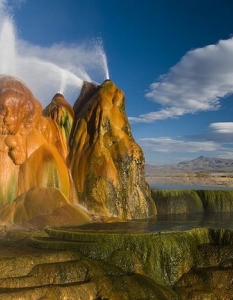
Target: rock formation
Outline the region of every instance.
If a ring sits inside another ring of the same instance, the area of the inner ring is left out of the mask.
[[[156,211],[155,205],[151,197],[149,189],[144,177],[144,158],[142,150],[133,139],[130,127],[125,111],[125,101],[123,92],[110,80],[106,80],[101,86],[95,86],[89,83],[85,83],[80,95],[74,106],[75,116],[75,122],[70,140],[70,149],[69,162],[72,175],[80,202],[87,207],[89,211],[108,217],[117,217],[125,219],[133,219],[146,218],[155,215]]]
[[[136,232],[112,232],[110,224],[106,224],[100,232],[91,223],[77,228],[48,228],[42,231],[38,231],[25,238],[25,231],[19,239],[18,232],[12,232],[6,236],[8,240],[2,238],[2,245],[0,251],[0,261],[2,269],[0,276],[0,299],[78,299],[82,300],[91,299],[120,299],[161,300],[182,299],[186,300],[215,299],[232,299],[233,251],[233,231],[226,229],[200,228],[185,231],[134,233]]]
[[[27,86],[18,79],[3,75],[0,78],[0,162],[1,166],[0,179],[0,222],[4,223],[23,224],[29,223],[39,227],[46,225],[46,215],[52,216],[56,225],[61,223],[56,216],[60,216],[62,210],[67,217],[61,224],[82,224],[91,221],[92,213],[104,219],[114,218],[131,219],[147,218],[156,214],[156,208],[148,186],[144,178],[144,158],[142,150],[134,141],[125,111],[125,102],[123,92],[117,88],[113,82],[109,80],[98,86],[86,82],[73,109],[61,94],[56,94],[49,105],[43,111],[40,103],[33,95]]]
[[[206,214],[211,213],[229,213],[233,212],[233,190],[152,190],[152,197],[156,203],[157,211],[158,215],[170,215],[181,214],[204,213]]]
[[[34,225],[39,227],[46,224],[39,222],[40,216],[49,215],[56,213],[58,214],[61,207],[66,211],[68,225],[70,222],[69,215],[73,217],[72,206],[70,203],[73,199],[73,195],[71,185],[71,181],[68,168],[66,164],[67,150],[67,144],[65,139],[58,124],[50,118],[42,116],[42,109],[41,105],[28,88],[18,79],[8,76],[0,76],[0,113],[1,153],[0,157],[3,168],[0,173],[1,185],[0,183],[1,205],[6,204],[0,208],[0,222],[5,223],[22,224],[34,219],[39,223]],[[81,209],[81,218],[77,217],[77,210],[76,215],[77,225],[91,221],[89,215]]]
[[[72,128],[74,116],[74,112],[73,109],[69,103],[67,102],[62,94],[57,93],[53,98],[51,102],[43,111],[43,115],[49,117],[55,121],[59,126],[62,131],[64,139],[65,139],[67,145],[68,145],[70,134]]]

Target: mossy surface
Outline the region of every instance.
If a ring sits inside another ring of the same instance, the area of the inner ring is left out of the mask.
[[[158,212],[158,214],[173,214],[192,213],[196,213],[203,212],[204,210],[202,202],[198,194],[193,190],[153,190],[152,192],[152,196],[156,204]]]
[[[157,299],[161,300],[182,299],[205,299],[199,297],[213,297],[215,292],[222,300],[221,295],[228,295],[232,291],[231,284],[233,271],[233,256],[232,249],[233,231],[226,229],[198,228],[184,231],[141,233],[128,233],[109,231],[102,229],[98,231],[80,227],[55,228],[49,227],[43,231],[37,232],[29,237],[30,244],[35,247],[51,251],[56,248],[57,253],[72,253],[73,260],[66,263],[50,264],[36,267],[30,272],[30,276],[34,276],[37,284],[51,279],[55,269],[59,271],[56,276],[56,280],[65,284],[68,279],[73,285],[76,277],[76,265],[81,267],[78,274],[83,282],[76,284],[90,288],[90,294],[95,294],[95,299],[136,299],[140,300]],[[3,282],[10,282],[17,283],[22,281],[29,286],[34,279],[25,277],[26,278],[12,279]],[[61,273],[65,268],[68,278]],[[47,276],[42,276],[44,271]],[[92,285],[88,287],[87,283]]]
[[[50,249],[75,249],[83,255],[91,258],[101,260],[114,265],[129,273],[139,273],[143,274],[162,284],[170,285],[174,284],[183,273],[191,269],[198,256],[198,245],[201,243],[209,243],[209,234],[207,229],[193,230],[183,232],[128,234],[111,233],[101,232],[87,232],[79,230],[69,229],[47,228],[46,231],[48,235],[43,238],[32,238],[31,243],[35,246]],[[183,259],[185,252],[185,260]]]
[[[157,208],[158,214],[176,214],[208,212],[233,212],[233,190],[152,190],[152,197],[155,203]]]
[[[203,203],[204,210],[207,212],[232,212],[233,210],[233,190],[198,190],[197,193],[201,199]]]

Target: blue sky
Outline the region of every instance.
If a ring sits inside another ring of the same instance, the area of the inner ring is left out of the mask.
[[[16,37],[1,43],[0,56],[9,61],[9,70],[2,69],[0,57],[0,71],[21,77],[28,85],[40,101],[46,105],[58,90],[62,91],[69,102],[73,104],[81,88],[82,80],[93,80],[100,83],[105,79],[104,64],[104,55],[106,55],[110,77],[125,93],[127,114],[130,121],[134,138],[144,151],[147,163],[160,164],[174,163],[195,158],[201,155],[212,157],[233,158],[233,36],[233,1],[225,0],[113,0],[0,0],[0,28],[3,28],[5,17],[14,21]],[[14,41],[16,49],[14,53],[10,46]],[[2,55],[1,51],[8,54]]]

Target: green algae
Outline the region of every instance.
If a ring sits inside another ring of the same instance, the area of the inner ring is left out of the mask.
[[[205,229],[201,230],[192,230],[184,232],[151,233],[131,234],[126,233],[122,234],[117,233],[95,232],[83,232],[79,230],[52,228],[46,228],[47,235],[43,238],[31,237],[31,243],[35,246],[48,249],[70,249],[78,251],[83,255],[90,258],[102,260],[108,263],[115,265],[128,273],[139,272],[146,275],[157,282],[172,285],[183,273],[188,271],[193,265],[194,261],[197,257],[197,249],[200,242],[205,243],[209,242],[208,236]],[[183,258],[185,252],[185,261]]]
[[[232,264],[232,257],[233,231],[226,229],[200,228],[184,231],[137,233],[129,233],[86,230],[78,228],[54,228],[48,227],[42,236],[31,236],[31,244],[37,247],[48,249],[72,250],[80,255],[80,259],[85,260],[92,265],[92,270],[90,276],[91,280],[95,281],[100,299],[186,299],[181,295],[189,295],[186,288],[178,284],[182,278],[189,278],[191,284],[197,284],[196,279],[199,276],[194,272],[192,278],[192,272],[198,268],[208,267],[208,262],[215,268],[221,265],[227,267]],[[215,259],[218,264],[214,265]]]
[[[233,212],[233,190],[152,190],[152,197],[157,207],[158,214],[178,214],[189,213],[212,212]]]
[[[65,230],[53,229],[49,228],[46,230],[50,235],[50,240],[48,235],[44,234],[44,239],[40,236],[31,237],[31,245],[38,247],[49,249],[61,249],[59,250],[71,249],[81,254],[79,264],[84,266],[88,271],[85,280],[96,283],[96,288],[99,299],[136,299],[140,300],[145,299],[156,299],[160,300],[173,299],[178,299],[177,295],[171,288],[158,278],[155,280],[149,277],[146,271],[143,267],[141,260],[145,263],[149,257],[150,249],[146,249],[145,244],[139,240],[139,243],[135,243],[139,235],[135,235],[133,240],[131,234],[129,240],[129,235],[105,234],[100,234],[99,238],[97,234],[81,234],[79,237],[84,237],[81,243],[77,233],[78,232],[68,233],[68,241],[63,241],[54,237],[56,235],[65,238]],[[128,261],[134,251],[135,255]],[[148,266],[151,262],[151,259],[148,259]]]
[[[158,214],[173,214],[192,213],[196,213],[203,212],[204,210],[202,202],[198,194],[193,190],[152,190],[152,196],[156,204],[158,212]]]
[[[203,203],[203,205],[205,212],[232,212],[233,210],[233,190],[198,190],[197,193],[201,199]]]
[[[217,245],[225,246],[228,245],[233,245],[233,231],[229,229],[221,229],[223,228],[218,229],[214,228],[210,228],[209,230],[210,244]]]

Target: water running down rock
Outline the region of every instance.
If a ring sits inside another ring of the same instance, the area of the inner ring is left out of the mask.
[[[43,111],[40,103],[33,95],[27,86],[18,79],[3,74],[0,78],[0,127],[1,147],[0,158],[3,168],[0,174],[0,193],[1,197],[0,222],[28,226],[39,227],[48,225],[46,221],[54,225],[82,224],[92,221],[94,215],[100,220],[104,219],[117,218],[122,220],[146,218],[156,215],[156,208],[149,189],[144,177],[144,158],[142,150],[134,141],[125,111],[124,93],[109,79],[100,86],[85,82],[80,96],[74,106],[74,110],[61,94],[56,94],[51,103]],[[48,216],[53,218],[48,221]]]

